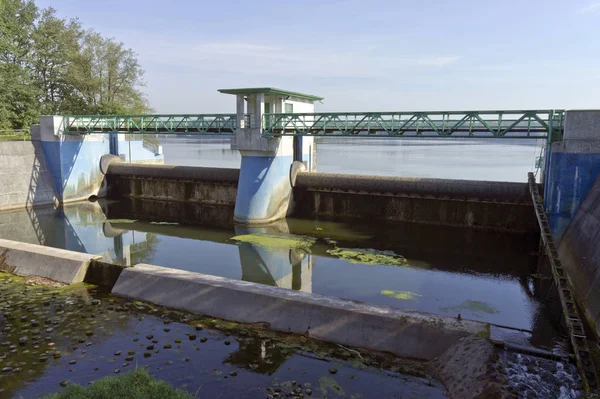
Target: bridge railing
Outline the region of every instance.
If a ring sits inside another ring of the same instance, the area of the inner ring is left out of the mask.
[[[152,134],[180,134],[203,135],[231,135],[235,133],[237,118],[236,114],[198,114],[196,115],[86,115],[64,116],[63,130],[66,134],[105,133]]]
[[[264,114],[264,136],[319,136],[336,137],[340,136],[363,137],[413,137],[418,136],[441,137],[483,137],[506,138],[550,138],[559,139],[562,131],[562,110],[530,110],[526,111],[505,111],[405,112],[319,113],[278,114]]]

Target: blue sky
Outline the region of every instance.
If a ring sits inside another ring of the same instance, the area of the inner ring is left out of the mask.
[[[39,7],[55,7],[61,17],[78,17],[85,28],[92,28],[133,48],[146,72],[146,93],[155,111],[165,113],[193,113],[234,112],[235,97],[216,93],[218,88],[269,86],[323,96],[325,100],[316,107],[320,111],[386,111],[496,109],[600,108],[600,1],[574,0],[515,0],[493,1],[469,0],[445,1],[441,0],[385,1],[371,0],[221,1],[143,0],[35,0]]]

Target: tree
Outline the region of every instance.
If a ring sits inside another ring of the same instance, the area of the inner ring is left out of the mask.
[[[0,0],[0,79],[2,90],[0,97],[0,125],[6,128],[20,128],[28,126],[36,119],[36,92],[31,67],[32,45],[32,33],[34,22],[38,16],[38,9],[32,0]]]
[[[78,21],[74,19],[68,21],[56,17],[56,12],[52,7],[43,10],[33,32],[34,51],[33,60],[33,66],[37,89],[39,94],[40,112],[45,115],[50,115],[64,113],[69,113],[75,90],[68,78],[71,61],[79,51],[80,47],[79,42],[83,36],[83,32]]]
[[[84,34],[81,44],[81,49],[75,56],[70,66],[69,81],[76,91],[77,103],[89,113],[107,114],[120,113],[143,113],[148,112],[149,108],[147,101],[140,89],[144,84],[142,79],[143,72],[133,51],[125,48],[123,43],[117,42],[113,38],[107,39],[93,31],[89,31]]]
[[[147,102],[141,90],[143,73],[135,53],[114,39],[107,39],[93,31],[84,31],[76,19],[69,20],[58,18],[54,9],[50,8],[40,11],[32,0],[0,0],[0,129],[26,128],[38,121],[41,114],[100,114],[144,113],[150,110]]]

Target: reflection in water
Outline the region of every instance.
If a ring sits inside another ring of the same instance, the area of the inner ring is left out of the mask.
[[[325,295],[420,311],[483,321],[528,331],[526,341],[548,349],[554,347],[555,329],[546,307],[545,297],[534,287],[531,273],[535,270],[537,257],[533,255],[537,244],[536,236],[488,232],[426,225],[390,223],[369,224],[337,221],[287,219],[268,226],[255,227],[232,225],[214,227],[220,219],[218,207],[202,214],[207,218],[206,225],[181,225],[158,222],[154,214],[150,222],[143,221],[145,214],[134,214],[134,209],[147,209],[148,205],[133,207],[123,202],[101,201],[97,203],[70,204],[62,209],[42,208],[34,210],[36,223],[42,231],[44,239],[40,240],[30,216],[24,211],[0,213],[0,237],[19,240],[101,255],[105,261],[129,265],[147,263]],[[232,209],[223,209],[226,215]]]

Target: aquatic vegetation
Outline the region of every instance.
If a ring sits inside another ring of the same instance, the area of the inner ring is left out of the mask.
[[[496,308],[489,304],[481,301],[466,300],[462,303],[455,306],[443,307],[439,309],[445,312],[460,311],[470,311],[474,313],[479,313],[496,314],[500,312]]]
[[[399,266],[404,266],[408,264],[407,260],[403,256],[395,254],[393,251],[382,251],[371,249],[341,248],[335,248],[327,251],[327,253],[354,264],[382,265]]]
[[[385,290],[381,290],[381,295],[397,299],[406,300],[416,300],[417,298],[422,296],[422,295],[409,291],[401,291]]]
[[[115,398],[153,398],[176,399],[186,399],[194,397],[183,390],[176,390],[166,383],[155,379],[143,368],[138,368],[130,372],[116,376],[110,376],[102,378],[85,387],[78,385],[69,385],[67,381],[63,381],[60,385],[67,386],[65,390],[59,393],[45,396],[45,399],[81,399],[93,397],[110,399]]]
[[[106,221],[111,223],[120,224],[128,224],[137,222],[137,220],[129,219],[107,219]]]
[[[302,250],[306,252],[310,252],[311,246],[315,243],[316,239],[312,237],[293,235],[253,234],[249,234],[245,235],[241,235],[233,237],[230,239],[240,242],[250,243],[251,244],[260,246],[268,250],[279,249],[293,249]]]

